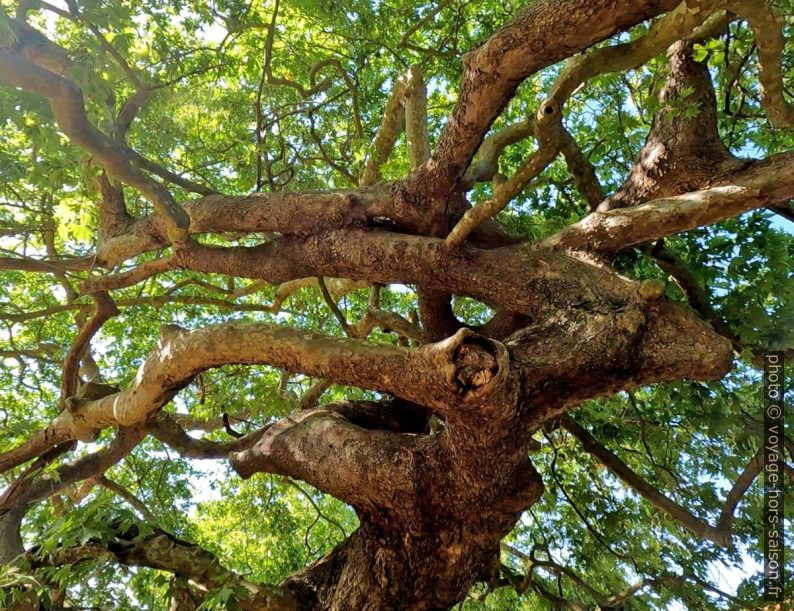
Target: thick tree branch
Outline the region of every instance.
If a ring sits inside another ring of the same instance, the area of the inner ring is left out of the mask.
[[[46,98],[60,127],[74,142],[94,155],[107,171],[141,191],[153,204],[166,223],[170,241],[179,242],[186,240],[189,219],[182,209],[176,204],[168,190],[148,177],[136,167],[139,157],[127,148],[121,146],[95,128],[88,119],[84,106],[82,92],[71,82],[56,74],[5,50],[0,50],[0,83],[24,89]]]
[[[37,432],[32,435],[23,443],[15,448],[0,454],[0,473],[4,473],[35,458],[45,455],[51,449],[58,446],[61,442],[57,440],[54,443],[48,436],[45,429]]]
[[[307,235],[331,228],[342,228],[362,226],[370,219],[380,216],[390,216],[387,194],[383,188],[316,193],[291,193],[287,192],[257,193],[246,196],[213,195],[186,203],[183,209],[190,220],[190,231],[196,233],[222,233],[239,234],[275,232],[291,235]],[[130,257],[168,245],[165,222],[157,215],[134,221],[124,232],[99,243],[98,261],[107,267],[111,267]]]
[[[417,288],[417,294],[419,309],[419,315],[422,326],[422,334],[426,341],[439,341],[452,335],[463,326],[454,314],[451,303],[452,295],[449,291],[440,290],[420,284]]]
[[[594,213],[563,230],[548,241],[556,246],[611,255],[625,248],[706,225],[713,224],[753,209],[783,203],[794,197],[794,154],[784,153],[750,165],[728,176],[719,179],[705,189],[676,196],[657,199],[637,206]]]
[[[24,547],[20,532],[22,523],[25,513],[25,508],[21,507],[16,507],[0,515],[0,566],[9,564],[24,554]]]
[[[6,489],[0,497],[0,515],[17,506],[27,507],[54,494],[72,484],[102,473],[121,460],[138,444],[145,434],[142,430],[132,428],[120,428],[114,440],[103,449],[58,468],[55,477],[28,478],[17,485],[13,485]]]
[[[521,79],[640,22],[671,9],[678,3],[674,0],[627,2],[597,1],[588,3],[586,11],[578,2],[570,0],[560,1],[543,0],[532,4],[488,40],[465,56],[460,96],[450,118],[441,135],[432,159],[414,174],[416,184],[433,184],[435,193],[444,195],[450,191],[463,175],[489,127],[513,96]]]
[[[277,473],[302,480],[329,494],[352,505],[359,511],[371,512],[384,509],[408,515],[416,511],[407,504],[407,499],[416,497],[406,491],[411,489],[416,478],[414,456],[415,437],[379,430],[367,430],[352,424],[330,406],[303,411],[296,415],[287,417],[270,427],[251,448],[231,453],[230,458],[231,464],[240,475],[247,478],[257,472]]]
[[[31,457],[31,453],[71,439],[92,440],[98,430],[113,425],[131,426],[142,423],[163,406],[198,373],[209,368],[227,364],[269,364],[285,370],[331,379],[339,383],[386,392],[443,410],[450,406],[478,402],[501,387],[507,373],[503,348],[466,330],[443,342],[411,350],[386,346],[375,346],[356,340],[341,340],[300,330],[255,323],[229,323],[191,332],[164,327],[163,336],[157,348],[141,366],[132,386],[120,392],[92,401],[72,397],[67,403],[67,409],[52,421],[45,431],[36,434],[25,444],[0,456],[0,463],[9,468]],[[468,346],[469,353],[483,354],[479,370],[469,362],[457,361],[462,346]]]
[[[649,200],[678,195],[703,188],[715,179],[743,167],[744,163],[733,156],[721,141],[717,125],[716,98],[709,71],[705,63],[695,62],[692,56],[695,37],[671,44],[667,52],[671,67],[659,96],[660,108],[654,115],[653,122],[645,143],[626,180],[617,192],[599,206],[599,211],[635,206]]]
[[[783,73],[781,67],[781,59],[786,43],[783,33],[784,18],[777,13],[767,0],[727,0],[721,3],[729,10],[746,20],[752,29],[758,50],[759,64],[759,76],[762,93],[762,102],[771,123],[778,128],[794,127],[794,104],[785,100]]]
[[[684,378],[693,379],[719,379],[732,367],[732,353],[728,342],[710,330],[706,331],[704,323],[697,318],[668,303],[652,300],[644,307],[627,307],[614,310],[564,309],[513,334],[505,340],[517,378],[521,380],[521,394],[527,399],[522,409],[527,427],[534,431],[548,421],[585,400],[612,394],[646,384]]]
[[[427,90],[420,66],[414,65],[410,69],[406,84],[405,99],[405,117],[406,139],[412,169],[417,168],[427,161],[431,155],[428,130],[427,105]]]
[[[24,552],[20,532],[22,520],[29,506],[24,503],[9,506],[6,511],[0,510],[0,565],[8,563]],[[69,451],[73,450],[76,444],[72,442],[68,442],[50,449],[44,453],[18,476],[0,497],[0,503],[21,493],[25,492],[32,484],[36,476],[41,474],[41,470]]]
[[[223,586],[238,587],[246,594],[235,602],[239,608],[249,610],[272,610],[295,611],[299,609],[298,603],[287,589],[264,586],[250,582],[223,567],[215,556],[199,546],[177,538],[159,529],[150,535],[136,536],[136,528],[131,531],[119,531],[116,537],[107,542],[91,541],[74,547],[58,549],[52,553],[40,554],[34,550],[28,553],[32,567],[70,565],[91,560],[111,560],[127,566],[146,567],[169,572],[182,578],[191,580],[206,589],[215,589]]]
[[[430,149],[427,118],[427,91],[422,72],[418,66],[411,66],[407,82],[405,114],[406,118],[406,139],[412,170],[418,168],[430,158]],[[445,291],[440,291],[420,285],[416,288],[420,314],[424,330],[419,332],[428,341],[438,341],[455,333],[461,326],[452,312],[451,303],[452,295]],[[440,222],[432,223],[431,233],[438,236],[443,235],[444,228]]]
[[[379,181],[380,173],[380,168],[390,156],[394,146],[403,128],[405,116],[404,111],[407,85],[405,77],[398,77],[395,82],[383,112],[380,125],[373,140],[371,152],[368,156],[361,173],[359,184],[366,187],[374,184]]]

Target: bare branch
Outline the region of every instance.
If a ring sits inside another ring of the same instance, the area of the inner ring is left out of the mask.
[[[193,181],[173,172],[162,166],[146,158],[138,157],[138,163],[139,167],[152,173],[171,183],[179,186],[183,188],[187,191],[196,193],[206,196],[217,194],[217,191],[206,185]]]
[[[210,419],[199,418],[187,413],[177,412],[169,415],[177,425],[186,431],[191,430],[209,432],[224,428],[223,417],[210,418]],[[245,422],[251,415],[246,411],[237,413],[229,415],[230,420]]]
[[[170,240],[177,243],[186,240],[189,219],[182,209],[176,204],[167,189],[141,172],[135,165],[140,160],[139,156],[108,137],[91,124],[86,114],[82,93],[74,83],[34,63],[5,50],[0,50],[0,83],[21,88],[46,98],[61,129],[77,144],[93,154],[108,171],[136,188],[150,200],[165,221]]]
[[[604,191],[596,174],[593,166],[581,150],[578,144],[565,127],[561,127],[559,145],[562,153],[580,192],[587,202],[591,211],[595,210],[605,197]]]
[[[317,279],[317,283],[324,301],[328,306],[339,323],[344,333],[349,337],[353,336],[351,328],[343,312],[339,308],[336,302],[330,293],[326,285],[324,278],[320,276]]]
[[[696,584],[744,608],[754,608],[751,604],[745,602],[704,582],[691,573],[683,573],[679,575],[665,573],[656,577],[650,577],[644,578],[630,585],[623,590],[609,597],[601,593],[585,581],[574,571],[551,560],[540,560],[533,555],[528,555],[510,545],[502,543],[501,550],[527,563],[528,573],[517,586],[518,591],[525,589],[527,585],[531,586],[533,573],[538,568],[556,575],[563,575],[570,579],[574,584],[593,598],[601,609],[608,609],[617,608],[624,604],[627,600],[644,589],[650,587],[657,589],[665,587],[675,590],[688,581]],[[586,608],[576,603],[554,599],[565,608],[584,610]],[[540,592],[544,597],[549,598],[544,592]]]
[[[403,128],[404,120],[405,97],[407,86],[405,77],[398,77],[394,84],[384,110],[380,125],[372,143],[372,150],[365,163],[361,173],[359,184],[363,186],[369,186],[378,182],[381,165],[388,159]]]
[[[581,442],[584,449],[597,458],[621,479],[627,485],[633,489],[655,507],[668,515],[702,539],[706,539],[722,547],[730,546],[731,539],[731,529],[735,508],[745,492],[762,468],[763,447],[756,453],[737,480],[727,498],[716,527],[698,518],[657,490],[633,471],[618,457],[602,445],[585,429],[567,415],[562,417],[562,426]]]
[[[126,271],[100,277],[93,280],[90,279],[83,283],[81,288],[83,292],[96,293],[104,292],[133,285],[159,274],[168,271],[173,270],[178,268],[178,260],[173,256],[167,256],[149,261]]]
[[[478,150],[474,161],[467,170],[462,182],[466,188],[470,188],[477,182],[485,182],[491,180],[498,172],[498,163],[499,157],[506,147],[534,135],[535,124],[534,116],[510,125],[491,134],[484,139]]]
[[[367,313],[373,320],[384,332],[391,331],[395,332],[405,337],[421,343],[425,341],[423,330],[417,325],[395,313],[374,308],[369,308]]]
[[[332,385],[331,381],[324,379],[319,379],[308,389],[301,399],[300,406],[303,410],[316,407],[320,398]]]
[[[427,91],[423,74],[419,66],[413,65],[409,71],[405,96],[405,115],[406,139],[412,168],[416,169],[431,157],[428,130],[427,105]]]
[[[230,453],[248,449],[262,437],[269,427],[267,426],[229,442],[216,442],[203,439],[197,439],[187,434],[178,420],[171,415],[160,412],[145,423],[144,427],[146,431],[163,443],[177,450],[180,455],[193,459],[215,459],[228,458]]]
[[[278,313],[281,309],[283,302],[300,289],[312,286],[318,286],[318,282],[316,277],[308,277],[288,281],[278,286],[270,310],[273,313]],[[334,301],[355,290],[367,287],[367,282],[358,282],[341,278],[331,278],[325,277],[324,281]]]
[[[287,86],[296,90],[303,99],[325,91],[331,87],[332,81],[329,76],[321,81],[317,80],[319,72],[327,67],[332,67],[337,72],[344,82],[351,95],[353,115],[355,122],[356,132],[360,137],[362,133],[358,96],[358,91],[350,76],[344,68],[339,60],[335,58],[324,59],[312,66],[309,71],[309,79],[312,87],[307,88],[290,78],[274,76],[271,68],[273,43],[275,38],[277,17],[279,9],[279,0],[276,0],[274,6],[270,24],[266,28],[268,32],[265,43],[263,74],[266,78],[266,84]]]
[[[451,5],[454,0],[441,0],[435,7],[427,12],[423,17],[412,24],[404,33],[397,45],[398,48],[406,45],[413,34],[424,27],[444,9]]]
[[[96,310],[94,314],[80,330],[64,360],[63,365],[61,388],[61,410],[65,405],[66,400],[77,392],[79,364],[89,350],[91,341],[94,335],[99,331],[106,321],[118,314],[118,309],[110,296],[105,292],[92,293],[96,306]]]
[[[552,104],[542,106],[535,123],[538,140],[538,149],[526,159],[520,168],[503,184],[494,186],[494,192],[491,198],[468,209],[458,223],[449,233],[445,241],[446,247],[450,250],[460,246],[478,225],[495,215],[507,206],[509,202],[521,192],[528,182],[539,175],[557,156],[559,149],[559,132],[561,127],[559,121],[559,107]]]
[[[752,29],[758,50],[759,62],[759,78],[761,83],[762,101],[770,122],[778,128],[794,127],[794,105],[785,99],[781,57],[784,51],[786,41],[783,35],[783,28],[785,21],[766,0],[727,0],[721,3],[729,10],[746,20]]]
[[[93,478],[95,482],[123,499],[137,511],[143,519],[152,524],[156,523],[157,520],[145,503],[140,500],[128,490],[116,482],[111,480],[103,474]]]
[[[53,260],[46,260],[27,258],[0,257],[0,270],[13,270],[34,272],[55,273],[84,270],[90,269],[94,264],[95,258],[90,256],[85,257],[65,257]]]

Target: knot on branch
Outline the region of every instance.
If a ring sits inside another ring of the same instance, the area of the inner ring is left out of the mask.
[[[638,289],[639,296],[644,300],[649,301],[657,301],[663,297],[665,290],[665,283],[663,280],[656,278],[650,278],[642,281],[639,286]]]
[[[68,398],[65,402],[65,406],[70,418],[69,427],[75,439],[84,443],[90,443],[96,441],[101,430],[94,426],[87,423],[83,408],[93,401],[75,396]]]
[[[509,358],[505,347],[500,343],[476,334],[470,330],[464,328],[448,339],[436,345],[442,360],[442,364],[447,382],[454,391],[468,400],[484,396],[500,385],[507,375]]]
[[[536,123],[536,130],[541,132],[560,118],[560,104],[558,100],[553,97],[549,97],[539,106],[535,117]]]
[[[63,403],[71,419],[71,429],[76,439],[86,443],[95,441],[99,435],[100,429],[86,423],[84,408],[95,401],[119,392],[119,388],[113,385],[93,382],[81,383],[74,395],[67,397]]]
[[[490,353],[486,347],[471,343],[462,345],[457,349],[454,359],[456,366],[455,379],[463,390],[475,389],[485,385],[498,373],[498,366],[494,355]]]
[[[161,340],[161,342],[168,342],[176,337],[180,334],[185,332],[186,330],[178,325],[172,324],[162,324],[159,329]]]

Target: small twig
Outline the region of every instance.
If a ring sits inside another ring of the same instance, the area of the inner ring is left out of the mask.
[[[347,321],[343,312],[341,311],[328,290],[324,278],[320,276],[316,278],[321,293],[324,300],[338,321],[344,332],[348,337],[352,337],[355,335],[353,330]]]
[[[229,419],[228,413],[224,412],[222,416],[223,425],[226,433],[235,438],[240,438],[245,435],[236,431],[232,428]]]
[[[60,405],[62,410],[67,399],[77,393],[79,364],[87,351],[91,340],[104,324],[108,320],[120,313],[115,303],[107,292],[95,292],[92,296],[96,304],[96,311],[90,320],[81,328],[64,361],[61,386]]]

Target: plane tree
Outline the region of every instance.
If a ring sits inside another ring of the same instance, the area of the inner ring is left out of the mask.
[[[550,608],[664,608],[674,600],[694,608],[749,608],[758,603],[762,456],[759,375],[763,350],[792,350],[794,153],[790,0],[439,1],[418,3],[304,0],[266,2],[5,0],[0,5],[0,298],[3,436],[0,440],[0,583],[3,608],[341,609]],[[736,584],[715,577],[728,566]]]

